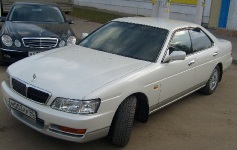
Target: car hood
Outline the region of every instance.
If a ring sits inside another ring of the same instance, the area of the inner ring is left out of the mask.
[[[58,38],[65,34],[66,35],[69,33],[67,32],[71,32],[69,28],[69,24],[65,23],[42,23],[20,22],[16,22],[6,21],[4,25],[4,31],[13,36],[15,36],[15,38],[24,37],[53,37]]]
[[[48,91],[51,92],[53,97],[61,97],[77,99],[82,99],[88,94],[95,90],[100,88],[104,85],[125,75],[147,66],[151,62],[148,62],[120,56],[103,52],[75,45],[62,48],[56,49],[27,58],[21,61],[10,66],[9,69],[10,74],[28,83]],[[37,76],[35,80],[33,80],[33,75]]]

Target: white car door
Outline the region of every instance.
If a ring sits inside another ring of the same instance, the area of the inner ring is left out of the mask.
[[[213,43],[209,37],[199,28],[194,28],[196,29],[190,30],[190,34],[192,42],[192,45],[194,53],[196,60],[194,66],[196,70],[195,77],[195,83],[196,85],[205,83],[210,77],[211,74],[216,64],[215,60],[218,56],[218,49],[217,47],[213,45]]]
[[[174,99],[179,97],[185,93],[186,92],[191,91],[194,85],[194,82],[195,70],[193,66],[195,62],[195,57],[192,52],[190,34],[189,36],[189,31],[185,29],[186,30],[180,30],[175,33],[169,45],[172,48],[169,48],[170,54],[172,50],[178,51],[182,51],[186,52],[186,56],[185,60],[179,60],[173,61],[166,63],[161,64],[161,67],[162,66],[160,70],[162,78],[160,84],[161,82],[161,92],[159,102],[165,101],[165,102],[174,100]]]

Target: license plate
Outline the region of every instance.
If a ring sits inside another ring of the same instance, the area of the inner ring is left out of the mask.
[[[33,110],[15,101],[11,99],[10,99],[9,103],[10,102],[11,109],[12,108],[18,111],[31,118],[35,120],[36,120],[36,112]]]
[[[36,51],[32,52],[28,52],[28,56],[30,56],[40,53],[39,51]]]

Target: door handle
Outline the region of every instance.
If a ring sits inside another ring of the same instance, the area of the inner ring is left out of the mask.
[[[189,62],[188,65],[190,66],[195,63],[195,60],[193,60]]]
[[[218,52],[214,52],[213,55],[213,56],[217,56],[218,54]]]

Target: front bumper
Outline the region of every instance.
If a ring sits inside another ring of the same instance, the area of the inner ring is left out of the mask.
[[[21,51],[22,50],[16,50],[6,49],[0,48],[3,61],[9,63],[13,63],[20,60],[25,58],[29,56],[28,53],[31,52],[37,51],[38,52],[43,52],[47,50],[51,50],[49,49],[33,49]]]
[[[28,52],[20,51],[11,50],[1,49],[1,54],[3,61],[9,63],[13,63],[24,58],[28,57]]]
[[[81,143],[97,139],[104,137],[108,134],[109,130],[115,111],[110,111],[98,114],[90,115],[83,115],[73,114],[67,113],[52,109],[50,106],[38,104],[22,97],[15,92],[7,85],[4,80],[1,85],[2,89],[3,99],[5,104],[12,115],[19,120],[30,127],[44,134],[61,139],[71,141],[77,142]],[[28,117],[14,109],[10,108],[9,99],[12,99],[34,110],[37,114],[37,121],[34,121]],[[66,132],[62,131],[57,127],[62,126],[77,129],[86,129],[86,133],[82,135],[77,134],[73,134]]]

